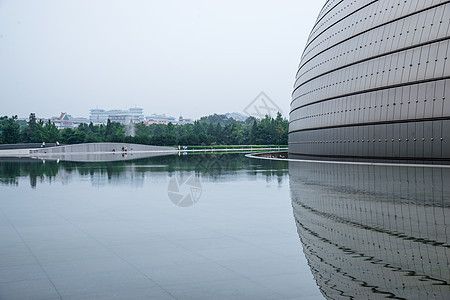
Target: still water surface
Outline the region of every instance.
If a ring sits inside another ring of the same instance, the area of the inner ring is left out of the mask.
[[[128,161],[93,163],[15,160],[0,162],[0,299],[77,299],[84,298],[107,299],[143,298],[160,299],[324,299],[422,298],[449,299],[449,242],[450,170],[437,168],[378,167],[271,161],[246,158],[242,154],[208,155],[167,156]]]
[[[428,167],[385,166],[290,162],[289,169],[291,194],[294,216],[307,260],[316,281],[323,295],[331,299],[374,299],[383,298],[406,299],[450,299],[450,172],[450,168]]]

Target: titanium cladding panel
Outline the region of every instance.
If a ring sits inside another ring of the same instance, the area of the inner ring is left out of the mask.
[[[296,75],[290,111],[289,140],[289,157],[302,157],[367,158],[421,160],[450,160],[450,66],[448,59],[450,38],[450,1],[436,0],[329,0],[323,7],[311,32]]]

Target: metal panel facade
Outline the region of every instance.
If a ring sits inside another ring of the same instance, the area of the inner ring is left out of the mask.
[[[393,4],[391,0],[368,1],[327,1],[313,28],[301,59],[294,86],[291,105],[289,133],[289,156],[321,156],[393,159],[450,160],[450,70],[448,59],[450,43],[450,4],[446,1],[433,0],[427,1],[400,1]]]

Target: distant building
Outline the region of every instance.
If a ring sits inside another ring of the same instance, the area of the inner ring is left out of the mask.
[[[50,119],[50,122],[55,124],[55,126],[59,129],[72,128],[76,128],[82,123],[89,123],[89,119],[85,118],[78,117],[74,117],[62,111],[59,117],[54,117]]]
[[[18,117],[17,122],[22,126],[27,125],[29,121],[29,117]],[[51,119],[46,118],[42,118],[42,117],[35,116],[36,120],[36,122],[38,122],[43,121],[41,122],[46,123]]]
[[[192,124],[195,122],[190,119],[186,119],[181,116],[180,116],[177,122],[178,125]]]
[[[122,110],[114,109],[116,110],[93,109],[90,110],[90,114],[89,121],[95,124],[106,124],[109,118],[111,122],[115,122],[123,124],[129,124],[130,122],[135,123],[144,122],[143,108],[131,108],[127,110]]]
[[[153,114],[151,116],[147,116],[145,119],[144,124],[148,125],[151,124],[163,124],[167,125],[169,123],[176,124],[177,122],[175,117],[167,116],[164,114],[161,115]]]

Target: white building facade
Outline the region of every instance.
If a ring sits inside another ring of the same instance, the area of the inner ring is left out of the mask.
[[[113,122],[124,124],[144,122],[143,108],[134,107],[127,110],[118,110],[120,109],[108,110],[100,109],[98,108],[90,110],[90,114],[89,121],[95,124],[106,124],[108,119]]]

